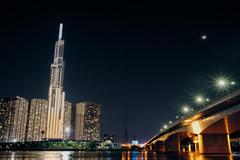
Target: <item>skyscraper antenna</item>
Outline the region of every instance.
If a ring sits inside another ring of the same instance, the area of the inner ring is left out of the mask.
[[[59,38],[57,39],[61,40],[62,38],[63,25],[64,24],[60,23],[59,30]]]

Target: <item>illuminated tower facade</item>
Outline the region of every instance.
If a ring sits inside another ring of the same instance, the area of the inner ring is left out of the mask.
[[[45,138],[46,120],[48,118],[46,118],[48,107],[48,101],[44,99],[35,99],[31,100],[30,110],[28,120],[28,126],[27,137],[27,141],[40,141],[44,139]]]
[[[72,103],[71,103],[67,101],[65,101],[64,114],[64,140],[69,140],[72,132],[71,126],[72,128],[71,124],[71,120],[72,108]]]
[[[48,96],[48,110],[47,114],[46,135],[46,139],[50,140],[53,139],[63,139],[64,135],[63,122],[64,124],[64,112],[65,98],[65,94],[63,90],[64,70],[64,62],[63,58],[64,52],[64,40],[62,40],[62,34],[63,24],[60,24],[58,41],[56,42],[55,47],[54,60],[52,65],[51,66],[50,84]]]
[[[0,142],[24,142],[25,138],[25,132],[27,121],[28,105],[29,105],[28,101],[24,98],[16,96],[17,97],[5,98],[1,98],[0,101]]]
[[[100,125],[101,109],[101,105],[94,103],[85,102],[81,102],[76,104],[76,112],[75,131],[75,139],[78,140],[97,141],[101,140],[100,139]]]

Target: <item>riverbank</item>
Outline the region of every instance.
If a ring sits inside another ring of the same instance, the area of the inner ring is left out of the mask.
[[[0,143],[0,151],[128,151],[130,150],[139,151],[142,149],[134,145],[132,148],[126,148],[121,146],[121,144],[106,144],[101,142],[95,141],[64,141],[52,142],[46,141],[42,141],[40,142],[25,142],[5,143]]]

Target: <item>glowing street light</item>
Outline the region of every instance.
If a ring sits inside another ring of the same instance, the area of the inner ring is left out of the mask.
[[[224,76],[218,76],[214,78],[214,84],[217,89],[222,90],[226,90],[230,88],[230,86],[234,86],[236,83],[236,82],[231,80],[231,78]]]
[[[187,113],[190,111],[190,107],[186,105],[185,104],[182,108],[182,112],[186,114]]]
[[[203,96],[199,95],[195,97],[195,101],[197,104],[201,104],[205,101],[204,100]]]
[[[228,80],[224,79],[217,79],[216,81],[216,85],[219,89],[223,89],[228,87]]]
[[[235,85],[237,83],[233,81],[232,80],[231,85]]]
[[[206,98],[206,102],[209,102],[211,100],[208,98]]]
[[[172,124],[172,121],[169,121],[169,124]]]
[[[225,87],[227,85],[227,81],[223,79],[219,79],[217,82],[217,85],[220,87]]]
[[[169,127],[167,125],[163,125],[163,128],[166,129]]]

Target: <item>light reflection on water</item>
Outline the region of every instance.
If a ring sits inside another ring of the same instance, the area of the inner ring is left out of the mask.
[[[188,154],[159,154],[157,153],[139,152],[95,152],[75,151],[29,151],[25,152],[0,152],[0,159],[13,160],[46,160],[66,160],[70,159],[89,160],[143,160],[240,160],[240,155],[236,154],[230,155],[210,155]]]

